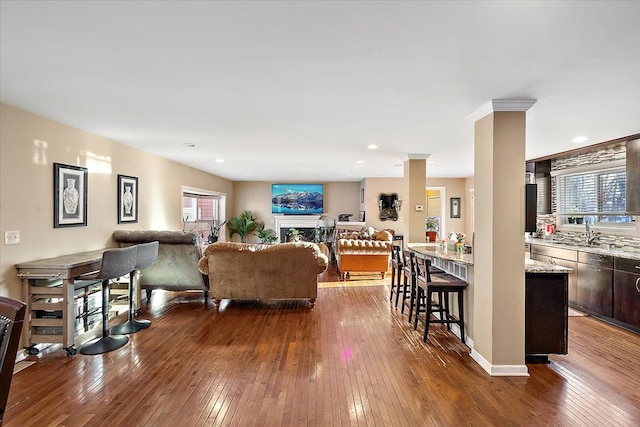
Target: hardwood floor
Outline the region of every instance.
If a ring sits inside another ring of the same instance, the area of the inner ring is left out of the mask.
[[[429,343],[422,343],[421,328],[416,332],[388,301],[389,288],[371,276],[356,277],[341,287],[321,287],[314,310],[303,301],[223,302],[219,313],[212,305],[204,306],[200,293],[154,293],[150,306],[143,306],[142,317],[153,321],[151,328],[131,336],[129,345],[105,355],[67,357],[58,346],[29,359],[37,363],[14,375],[4,426],[199,426],[203,425],[316,426],[362,425],[371,426],[463,425],[538,426],[635,426],[640,425],[640,337],[588,317],[570,317],[569,356],[553,356],[550,365],[529,365],[530,378],[489,377],[469,356],[469,349],[441,325],[431,326]]]

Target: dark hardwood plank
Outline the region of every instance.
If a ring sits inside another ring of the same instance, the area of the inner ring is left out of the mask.
[[[143,307],[143,317],[153,320],[150,329],[131,336],[130,344],[106,355],[66,357],[58,345],[31,359],[37,363],[14,376],[4,423],[5,427],[50,425],[147,426],[258,425],[262,426],[337,425],[387,426],[496,425],[618,425],[623,426],[640,425],[640,336],[587,317],[570,317],[569,355],[554,355],[548,365],[529,365],[530,378],[490,378],[469,356],[469,349],[441,325],[432,325],[428,343],[422,342],[421,329],[414,331],[404,316],[388,302],[390,275],[383,281],[372,276],[354,276],[352,281],[338,283],[337,272],[327,271],[322,279],[333,282],[320,289],[316,307],[310,310],[306,301],[224,301],[219,310],[202,302],[201,293],[154,292],[151,303]]]

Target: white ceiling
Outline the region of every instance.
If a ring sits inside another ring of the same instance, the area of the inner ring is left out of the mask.
[[[407,154],[430,154],[427,177],[464,177],[473,175],[473,112],[494,98],[530,98],[539,100],[527,114],[527,159],[534,158],[578,147],[570,139],[583,134],[593,144],[640,132],[640,2],[362,2],[194,2],[59,2],[0,2],[0,95],[3,102],[235,181],[357,181],[365,177],[400,177]],[[373,152],[366,147],[373,142],[380,147]]]

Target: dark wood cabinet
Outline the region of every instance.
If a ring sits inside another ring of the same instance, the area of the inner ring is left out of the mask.
[[[578,303],[578,293],[577,272],[578,268],[577,259],[577,251],[568,249],[556,248],[532,244],[530,250],[531,251],[530,258],[536,260],[553,264],[573,269],[574,273],[569,274],[568,279],[568,301],[570,306],[577,307]]]
[[[551,273],[526,273],[525,286],[525,353],[529,361],[536,361],[536,357],[542,356],[544,362],[549,354],[568,354],[568,278],[566,273],[561,274]]]
[[[633,329],[640,333],[640,261],[621,258],[615,258],[614,283],[614,293],[613,318],[618,321],[628,325]]]
[[[589,313],[604,316],[609,318],[613,317],[613,257],[609,256],[585,252],[578,252],[578,273],[577,278],[578,284],[577,305]]]

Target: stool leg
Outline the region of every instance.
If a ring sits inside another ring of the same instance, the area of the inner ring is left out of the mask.
[[[396,275],[396,270],[392,263],[392,268],[391,283],[389,300],[392,301],[394,292],[395,281]]]
[[[429,288],[427,292],[427,296],[425,312],[425,328],[423,337],[423,341],[427,341],[428,332],[429,330],[430,318],[432,310],[432,303],[431,305],[432,293],[431,288]]]
[[[138,332],[147,328],[151,325],[151,322],[147,320],[134,320],[134,285],[135,271],[132,271],[129,276],[130,277],[128,291],[129,289],[129,306],[128,321],[127,321],[112,328],[111,332],[118,335],[123,334],[129,334]]]
[[[102,354],[114,350],[123,346],[128,342],[129,338],[125,336],[121,335],[110,336],[108,323],[109,317],[109,280],[104,280],[102,283],[102,310],[103,314],[102,333],[102,337],[96,339],[89,342],[81,347],[80,353],[86,355],[93,355]]]
[[[449,310],[449,292],[446,291],[441,294],[443,294],[444,302],[444,306],[441,308],[444,308],[444,311],[443,315],[445,316],[443,320],[447,320],[446,326],[447,325],[447,330],[451,330],[451,318]]]
[[[415,289],[416,298],[415,307],[415,311],[414,326],[414,330],[417,330],[417,326],[419,317],[420,307],[423,305],[421,301],[424,300],[424,290],[416,284]],[[429,307],[429,302],[425,300],[425,305]]]
[[[408,283],[408,279],[405,273],[403,284],[403,290],[402,294],[403,298],[402,299],[401,312],[403,315],[404,311],[405,303],[407,289]]]
[[[409,298],[410,302],[409,306],[408,321],[411,325],[413,313],[415,307],[416,301],[416,290],[414,285],[413,280],[411,280],[411,284],[409,288]],[[405,291],[405,300],[406,298],[406,289]]]
[[[401,288],[404,295],[404,293],[405,285],[400,283],[400,278],[398,282],[398,287],[396,292],[395,307],[398,308],[398,303],[399,303]]]
[[[459,318],[460,324],[461,340],[464,345],[465,343],[464,319],[464,297],[463,292],[462,290],[458,290],[458,300]]]

